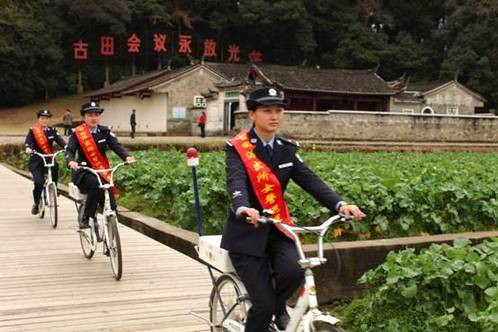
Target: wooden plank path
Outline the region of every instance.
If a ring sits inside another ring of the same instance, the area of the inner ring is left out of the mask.
[[[59,196],[59,225],[57,229],[52,228],[47,216],[42,220],[30,214],[32,199],[32,182],[14,173],[0,165],[0,331],[164,331],[179,332],[208,331],[209,327],[205,322],[192,315],[191,310],[207,319],[210,284],[207,270],[203,265],[123,225],[119,225],[123,251],[124,273],[121,281],[114,281],[108,257],[102,255],[100,245],[93,259],[87,260],[82,254],[75,219],[76,215],[74,203],[63,196]]]

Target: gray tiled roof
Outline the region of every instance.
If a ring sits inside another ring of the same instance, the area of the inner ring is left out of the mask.
[[[163,70],[159,70],[140,75],[135,76],[117,81],[104,88],[87,93],[86,96],[91,97],[95,97],[105,95],[110,95],[120,93],[125,90],[137,85],[151,80],[168,72],[169,70],[165,69]]]
[[[266,79],[286,90],[323,92],[330,93],[368,94],[385,95],[393,95],[396,91],[390,87],[384,80],[377,75],[374,69],[363,70],[319,69],[291,66],[260,64],[253,66],[252,70],[259,74]],[[237,82],[243,83],[248,82],[248,78],[251,71],[251,64],[238,64],[205,62],[207,63],[187,66],[171,71],[165,70],[152,72],[147,74],[116,82],[105,88],[91,92],[86,96],[98,96],[114,94],[131,94],[146,90],[175,78],[200,66],[205,66],[225,79],[224,83]]]
[[[337,93],[372,94],[387,95],[393,95],[395,92],[385,81],[376,74],[374,69],[362,70],[326,69],[320,69],[274,65],[264,65],[257,66],[265,76],[275,82],[283,88],[288,90],[332,92]]]

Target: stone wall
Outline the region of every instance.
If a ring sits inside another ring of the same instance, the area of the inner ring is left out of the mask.
[[[282,136],[300,139],[319,140],[377,141],[443,142],[482,142],[493,143],[498,142],[498,117],[492,116],[463,116],[441,115],[407,114],[397,114],[381,112],[343,111],[314,112],[292,111],[286,111],[284,122],[279,132]],[[250,127],[250,122],[247,117],[247,112],[236,112],[236,124],[238,129]]]

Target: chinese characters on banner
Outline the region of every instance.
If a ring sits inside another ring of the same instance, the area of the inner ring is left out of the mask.
[[[212,39],[206,39],[204,42],[204,51],[203,56],[206,57],[216,57],[216,42]]]
[[[106,56],[113,56],[114,54],[114,37],[110,36],[101,36],[101,55]]]
[[[115,55],[115,40],[113,36],[100,36],[100,55],[108,57]],[[167,43],[170,39],[167,34],[153,33],[153,51],[159,54],[167,52]],[[179,35],[177,52],[181,54],[188,55],[192,54],[192,36],[185,34]],[[80,39],[73,44],[74,60],[87,60],[89,44]],[[202,56],[206,58],[216,58],[218,55],[217,50],[217,43],[214,39],[208,38],[203,40]],[[241,47],[236,44],[229,44],[227,48],[221,53],[228,54],[227,62],[238,63],[241,61]],[[127,39],[128,54],[137,54],[141,52],[142,41],[137,34],[133,33]],[[258,50],[253,50],[248,53],[249,59],[255,63],[261,63],[263,60],[263,53]]]
[[[191,38],[193,38],[189,35],[180,35],[179,38],[179,47],[178,52],[181,53],[188,54],[192,53],[191,46],[191,42],[192,42]]]
[[[154,34],[154,39],[153,37],[154,45],[154,51],[158,53],[167,51],[166,46],[167,37],[169,37],[165,34]]]
[[[129,37],[127,41],[128,45],[128,53],[139,53],[140,51],[140,45],[141,41],[134,32],[132,35],[132,36]]]
[[[74,59],[79,60],[86,60],[88,57],[88,45],[87,43],[83,43],[83,42],[81,39],[77,41],[77,42],[73,44],[74,50]]]
[[[240,51],[240,47],[238,45],[232,44],[228,47],[229,56],[228,61],[231,62],[238,62],[240,61],[240,57],[239,55]]]

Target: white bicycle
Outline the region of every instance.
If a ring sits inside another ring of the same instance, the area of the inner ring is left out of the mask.
[[[339,325],[340,320],[326,313],[321,312],[318,307],[317,294],[312,268],[322,265],[327,261],[323,254],[323,239],[332,224],[352,219],[350,216],[336,215],[327,220],[319,226],[305,227],[298,227],[286,225],[277,220],[264,217],[260,218],[258,222],[279,224],[293,235],[299,258],[298,264],[305,270],[305,281],[298,300],[293,310],[290,314],[290,321],[284,332],[294,332],[298,331],[311,332],[345,332]],[[207,264],[213,284],[209,302],[210,306],[210,324],[212,332],[244,332],[248,311],[251,306],[249,296],[241,280],[236,274],[226,250],[220,248],[221,235],[200,236],[198,245],[199,258]],[[313,233],[317,235],[318,257],[306,257],[303,250],[298,234]],[[221,272],[220,276],[215,278],[212,272],[212,268]],[[279,331],[275,324],[271,324],[273,331]]]
[[[45,207],[48,206],[49,210],[50,221],[53,228],[56,228],[58,223],[58,214],[57,191],[57,187],[55,182],[53,182],[52,175],[52,169],[55,165],[56,156],[60,153],[64,152],[64,150],[60,150],[53,154],[42,154],[34,150],[33,153],[41,158],[47,171],[47,175],[45,177],[45,181],[41,197],[40,198],[38,209],[38,215],[40,219],[43,219],[45,215]]]
[[[87,259],[91,259],[96,251],[98,242],[103,242],[103,254],[110,257],[110,260],[114,278],[117,280],[121,279],[123,270],[122,255],[119,231],[117,226],[118,222],[116,211],[111,208],[109,191],[114,187],[113,176],[115,171],[120,167],[129,163],[123,162],[109,169],[96,170],[92,168],[84,166],[80,166],[80,168],[90,172],[96,176],[99,182],[99,188],[104,190],[104,204],[102,214],[102,220],[95,223],[92,217],[89,221],[89,228],[78,230],[80,238],[81,247],[84,255]],[[69,187],[70,196],[75,200],[76,207],[78,214],[78,222],[83,216],[87,195],[80,192],[78,187],[70,182]],[[105,183],[101,178],[100,173],[111,172],[110,183]]]

